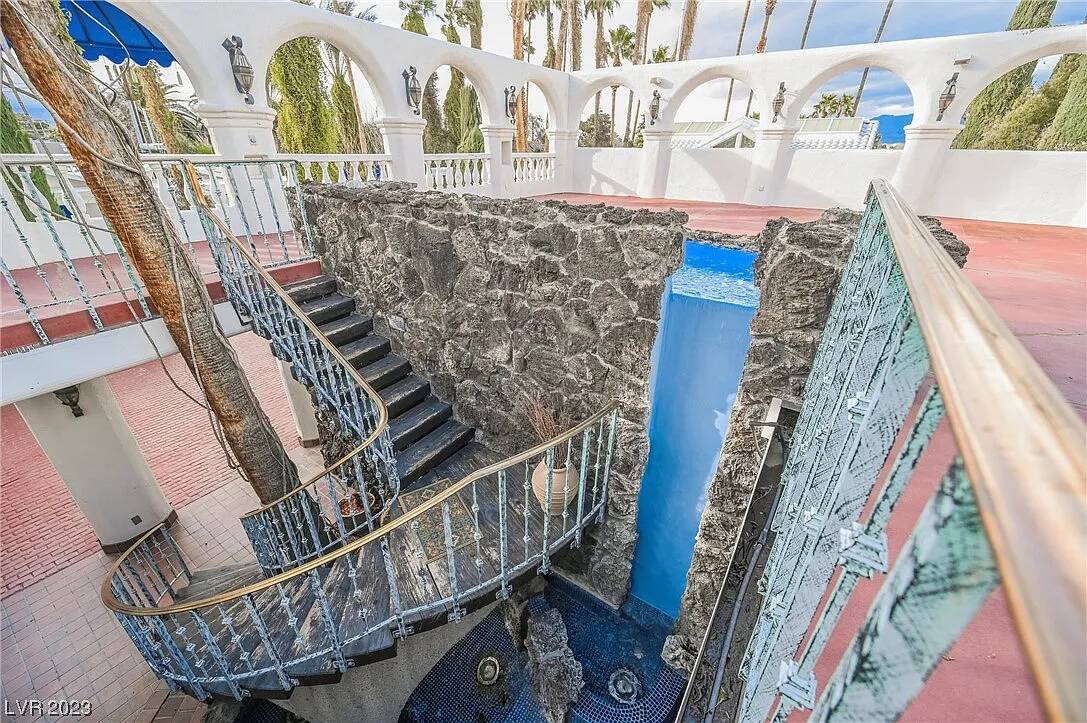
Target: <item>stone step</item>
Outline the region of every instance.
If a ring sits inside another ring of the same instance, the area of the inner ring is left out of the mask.
[[[342,346],[338,349],[348,362],[358,369],[367,365],[388,354],[391,348],[389,340],[379,335],[370,334]]]
[[[387,355],[363,367],[359,370],[364,379],[376,390],[382,389],[407,376],[411,371],[411,365],[406,359],[394,354]]]
[[[399,416],[390,423],[390,434],[395,451],[399,452],[426,435],[452,417],[452,406],[436,397],[431,396]]]
[[[338,293],[325,296],[299,304],[300,309],[316,324],[320,325],[346,316],[354,311],[355,304],[353,299]]]
[[[341,346],[361,338],[370,333],[374,327],[372,318],[353,313],[339,319],[319,325],[319,329],[329,340],[334,346]]]
[[[425,399],[430,393],[430,385],[428,381],[414,375],[410,375],[378,392],[388,408],[389,420],[393,419]]]
[[[335,278],[325,275],[321,275],[288,285],[284,289],[294,302],[299,304],[332,294],[337,291],[337,284]]]
[[[408,447],[397,459],[397,463],[403,489],[461,449],[473,439],[475,433],[473,429],[453,420],[448,420],[436,429]]]

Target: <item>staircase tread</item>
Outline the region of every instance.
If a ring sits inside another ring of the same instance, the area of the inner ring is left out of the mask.
[[[354,300],[350,297],[337,293],[333,293],[328,295],[306,301],[299,304],[299,308],[315,323],[320,324],[348,315],[354,310]]]
[[[373,322],[372,318],[355,313],[351,313],[346,316],[330,321],[319,324],[318,328],[334,345],[339,346],[349,343],[367,335],[373,329]]]
[[[381,390],[379,394],[388,407],[392,408],[400,404],[407,398],[419,395],[422,391],[423,395],[418,401],[422,401],[429,393],[429,382],[421,377],[412,374],[405,377]],[[400,413],[394,413],[390,408],[390,417],[396,417]],[[406,411],[405,409],[399,411]]]
[[[381,389],[401,379],[411,372],[411,364],[404,358],[394,354],[387,354],[377,360],[366,365],[359,370],[364,379],[376,389]]]
[[[453,419],[447,421],[408,447],[405,451],[398,455],[397,461],[402,483],[410,483],[424,474],[438,464],[457,452],[473,439],[475,430]]]
[[[390,347],[390,343],[387,338],[374,334],[368,334],[359,339],[340,346],[339,350],[344,357],[357,368],[364,366],[385,355]]]
[[[179,590],[173,597],[178,601],[183,601],[203,598],[257,582],[264,578],[259,565],[254,561],[221,566],[195,571],[187,585]]]
[[[292,283],[283,288],[296,303],[311,300],[337,291],[337,280],[333,277],[323,274],[318,276]]]
[[[390,434],[394,447],[398,451],[405,448],[414,441],[424,436],[452,416],[452,405],[449,404],[434,396],[430,396],[407,411],[399,415],[390,422]]]

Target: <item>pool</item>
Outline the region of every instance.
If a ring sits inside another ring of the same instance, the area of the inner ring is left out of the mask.
[[[750,324],[758,305],[759,294],[753,279],[754,253],[696,242],[686,243],[683,266],[669,280],[662,302],[662,320],[653,355],[649,433],[650,451],[640,493],[637,524],[638,536],[632,571],[631,595],[674,619],[677,615],[693,553],[695,538],[717,464],[750,341]]]

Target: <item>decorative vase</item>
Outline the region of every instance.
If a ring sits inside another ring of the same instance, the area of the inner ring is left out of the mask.
[[[571,464],[568,468],[555,467],[552,471],[552,494],[549,515],[554,516],[561,515],[566,506],[571,502],[575,500],[578,494],[579,474],[575,466]],[[540,461],[533,470],[532,479],[533,491],[543,509],[545,509],[547,498],[547,465],[546,458]],[[569,479],[569,488],[564,497],[564,490]]]

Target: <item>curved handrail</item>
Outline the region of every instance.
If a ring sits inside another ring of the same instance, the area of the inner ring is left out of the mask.
[[[475,482],[495,473],[544,454],[583,432],[620,407],[617,402],[611,402],[584,421],[560,435],[518,454],[468,474],[455,484],[397,518],[332,552],[287,571],[261,581],[227,592],[200,599],[171,604],[165,607],[144,608],[124,603],[116,599],[110,584],[136,549],[165,525],[160,525],[144,535],[118,558],[107,574],[99,591],[103,604],[112,612],[139,617],[173,615],[231,602],[266,590],[301,576],[359,550],[374,541],[387,536],[393,531],[415,520]]]
[[[370,386],[354,366],[344,358],[339,350],[260,263],[251,252],[234,234],[228,225],[213,211],[207,198],[204,194],[194,167],[190,162],[186,161],[185,166],[196,201],[206,216],[233,245],[235,251],[242,255],[266,285],[274,291],[281,300],[321,344],[327,352],[350,377],[355,384],[364,391],[374,405],[378,415],[372,432],[357,446],[323,470],[282,496],[242,516],[243,520],[280,504],[288,499],[304,493],[310,488],[371,446],[388,429],[388,409],[378,392]]]
[[[1049,715],[1056,720],[1084,720],[1082,685],[1087,676],[1087,662],[1080,647],[1087,638],[1087,555],[1084,548],[1087,531],[1087,428],[1057,388],[893,188],[883,180],[872,181],[924,338],[952,429],[975,492],[981,517],[1002,577],[1014,619]]]

